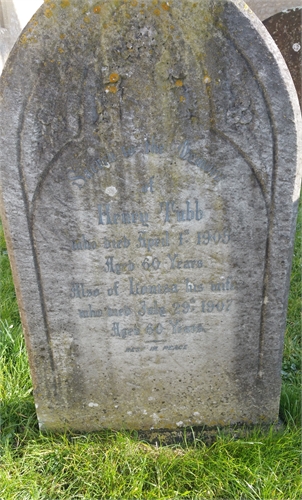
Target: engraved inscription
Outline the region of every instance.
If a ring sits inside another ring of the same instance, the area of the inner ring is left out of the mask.
[[[118,322],[114,322],[112,328],[112,334],[110,334],[114,337],[118,337],[124,339],[131,336],[138,335],[140,334],[140,329],[135,326],[132,328],[121,328],[119,323]]]
[[[71,290],[70,297],[73,298],[81,298],[92,297],[96,297],[100,295],[100,289],[98,288],[87,289],[84,284],[85,283],[75,283],[71,285]]]
[[[203,264],[202,260],[181,260],[177,259],[178,255],[179,254],[173,254],[175,255],[168,254],[168,257],[170,261],[171,269],[187,269],[202,268]]]
[[[152,248],[169,246],[169,232],[165,231],[164,237],[149,238],[147,235],[146,231],[139,231],[138,244],[136,245],[140,248],[146,248],[150,251]]]
[[[83,236],[78,240],[72,241],[72,249],[73,251],[82,250],[93,250],[97,248],[97,243],[94,241],[90,241],[85,238],[85,235],[81,235]]]
[[[111,204],[109,203],[103,205],[99,203],[97,207],[98,211],[98,224],[105,225],[130,224],[134,224],[139,223],[144,226],[148,226],[148,222],[149,214],[146,212],[129,212],[125,211],[119,212],[113,212]]]
[[[152,306],[146,305],[146,301],[140,301],[140,308],[137,313],[141,316],[150,315],[159,315],[163,317],[166,316],[166,310],[164,306],[158,306],[158,304],[156,300],[154,300]]]
[[[170,285],[168,284],[141,285],[137,283],[135,283],[133,278],[129,278],[129,282],[130,286],[129,293],[131,295],[135,295],[158,294],[164,294],[177,293],[178,291],[178,285],[174,283]]]
[[[128,262],[124,263],[115,263],[114,260],[114,256],[110,256],[106,258],[105,268],[105,272],[113,273],[117,274],[121,274],[122,272],[133,271],[135,267],[135,264],[131,261],[129,260]]]
[[[124,351],[130,353],[147,352],[180,352],[194,347],[192,342],[210,333],[216,316],[229,315],[234,303],[233,292],[237,290],[236,281],[229,273],[222,250],[230,248],[234,235],[228,224],[222,224],[220,202],[215,203],[215,194],[201,196],[197,195],[162,197],[160,178],[147,170],[131,195],[134,200],[140,199],[140,203],[121,203],[119,191],[120,187],[109,174],[120,154],[127,160],[138,153],[138,149],[121,146],[120,153],[95,160],[94,174],[101,170],[107,180],[104,184],[104,194],[115,198],[110,201],[101,197],[95,207],[97,217],[95,221],[99,231],[82,231],[79,237],[74,237],[71,242],[72,251],[80,255],[79,251],[93,251],[100,282],[97,286],[83,280],[71,284],[70,296],[76,303],[78,317],[85,322],[95,322],[99,317],[112,342],[129,342],[138,336],[142,345],[127,345]],[[193,152],[186,141],[177,151],[178,158],[210,174],[212,181],[218,182],[218,172]],[[165,149],[153,140],[145,140],[141,152],[152,160],[163,156]],[[183,343],[174,343],[172,338],[181,338]],[[86,170],[85,179],[90,176]],[[157,344],[146,347],[148,343]],[[217,209],[220,215],[214,215]],[[215,271],[218,264],[219,272]]]
[[[206,301],[202,301],[201,306],[201,312],[205,313],[206,312],[211,313],[215,311],[221,312],[223,311],[228,312],[230,309],[231,305],[233,301],[230,299],[228,299],[224,301],[221,300],[216,302],[211,300]]]
[[[194,201],[193,210],[192,208],[192,204],[190,201],[186,201],[186,205],[184,209],[180,210],[176,208],[176,201],[167,201],[161,203],[161,208],[164,214],[164,222],[169,222],[176,219],[179,222],[191,221],[195,219],[196,221],[200,221],[203,217],[203,212],[199,206],[199,202],[197,199]]]
[[[109,248],[115,249],[120,248],[128,248],[130,245],[130,240],[124,236],[123,237],[123,238],[117,240],[113,239],[107,239],[109,238],[105,237],[103,243],[104,248],[108,249]]]
[[[226,229],[221,233],[217,231],[209,230],[202,232],[197,232],[197,245],[207,245],[212,242],[216,244],[216,245],[220,243],[227,244],[230,242],[231,237],[230,230]]]
[[[171,320],[170,323],[172,327],[172,332],[173,334],[180,333],[201,333],[206,331],[202,324],[201,323],[197,324],[189,325],[184,325],[178,320]]]
[[[71,183],[71,185],[81,190],[85,186],[87,182],[96,180],[97,175],[105,169],[109,169],[114,163],[123,158],[127,159],[138,153],[142,153],[146,155],[154,154],[155,155],[162,155],[165,150],[163,145],[157,144],[153,138],[150,140],[146,139],[144,144],[137,148],[133,146],[121,146],[119,151],[105,153],[100,157],[90,161],[90,165],[82,170],[68,169],[67,174],[67,178]],[[211,177],[215,184],[224,179],[224,174],[213,165],[209,164],[201,155],[191,150],[188,141],[184,141],[181,145],[178,145],[178,156],[181,160],[186,161],[190,164],[194,165]],[[154,177],[150,177],[149,182],[142,187],[142,193],[153,192],[153,181]]]
[[[78,310],[80,319],[81,318],[90,318],[101,317],[102,315],[102,310],[100,309],[94,310],[91,305],[90,303],[87,310]]]

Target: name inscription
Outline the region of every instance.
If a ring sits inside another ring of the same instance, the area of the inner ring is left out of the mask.
[[[148,222],[150,221],[148,212],[128,212],[130,211],[113,212],[112,203],[108,203],[104,205],[100,204],[97,205],[98,213],[98,224],[103,225],[132,224],[140,224],[144,226],[148,226]],[[164,202],[160,202],[160,211],[163,212],[163,223],[174,221],[181,222],[191,221],[193,220],[200,221],[203,217],[203,212],[200,208],[200,203],[197,198],[194,202],[194,207],[192,210],[192,203],[190,200],[186,201],[186,205],[185,209],[176,209],[176,201]]]

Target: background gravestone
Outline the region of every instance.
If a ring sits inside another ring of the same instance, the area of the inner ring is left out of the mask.
[[[240,422],[254,423],[274,421],[278,414],[282,347],[299,181],[297,169],[301,136],[297,98],[289,73],[276,47],[257,17],[241,2],[226,1],[202,2],[85,2],[66,0],[45,3],[23,32],[5,67],[1,90],[1,202],[4,225],[31,366],[37,412],[42,429],[72,428],[83,431],[103,428],[172,429],[195,425],[223,425]]]
[[[246,2],[256,15],[263,21],[276,14],[289,9],[301,7],[301,2],[298,0],[250,0]]]
[[[298,8],[289,9],[286,11],[278,13],[267,19],[263,22],[266,28],[274,39],[284,58],[292,76],[297,92],[301,109],[302,103],[302,82],[301,84],[302,71],[302,7]]]
[[[1,74],[4,64],[10,52],[22,29],[27,23],[36,10],[40,7],[44,0],[0,0],[0,74]]]

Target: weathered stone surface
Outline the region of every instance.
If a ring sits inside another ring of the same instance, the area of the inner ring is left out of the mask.
[[[241,2],[219,1],[158,3],[154,2],[83,2],[70,0],[45,4],[24,31],[5,68],[1,91],[1,152],[2,212],[31,366],[38,417],[42,428],[92,430],[103,428],[172,429],[192,425],[222,425],[239,422],[273,422],[277,416],[280,390],[280,367],[299,179],[297,168],[301,132],[297,99],[287,68],[262,24]]]
[[[26,0],[26,4],[23,0],[0,0],[0,73],[2,70],[5,62],[12,47],[20,33],[37,9],[43,4],[43,0]],[[291,8],[295,5],[288,0],[271,0],[264,2],[261,0],[251,0],[248,4],[260,19],[263,20],[287,8]]]
[[[302,7],[297,7],[299,8],[290,9],[284,12],[281,12],[267,19],[263,22],[266,28],[274,39],[284,58],[289,69],[295,85],[300,103],[300,108],[302,105],[302,82],[301,84],[302,69]]]

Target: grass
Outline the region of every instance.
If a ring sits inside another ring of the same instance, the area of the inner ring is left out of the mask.
[[[153,499],[197,498],[204,499],[300,499],[299,449],[298,432],[288,429],[281,434],[277,434],[272,431],[265,437],[258,431],[254,431],[248,438],[239,441],[220,435],[210,448],[198,441],[191,445],[159,448],[140,442],[133,436],[122,433],[104,432],[82,436],[42,436],[37,433],[28,437],[14,449],[7,444],[4,448],[2,459],[1,483],[3,487],[2,499],[105,499],[109,498],[128,499],[140,498]]]
[[[169,499],[262,500],[299,500],[302,495],[302,488],[300,470],[301,440],[301,267],[302,211],[300,207],[295,246],[282,372],[283,382],[280,409],[280,415],[286,425],[278,430],[272,427],[267,433],[260,429],[247,430],[244,438],[219,431],[214,443],[207,445],[198,438],[191,443],[162,447],[140,441],[135,433],[106,431],[84,435],[70,434],[54,435],[43,435],[38,430],[27,358],[3,234],[0,230],[1,301],[0,306],[0,391],[1,402],[0,477],[0,500],[7,500]]]

